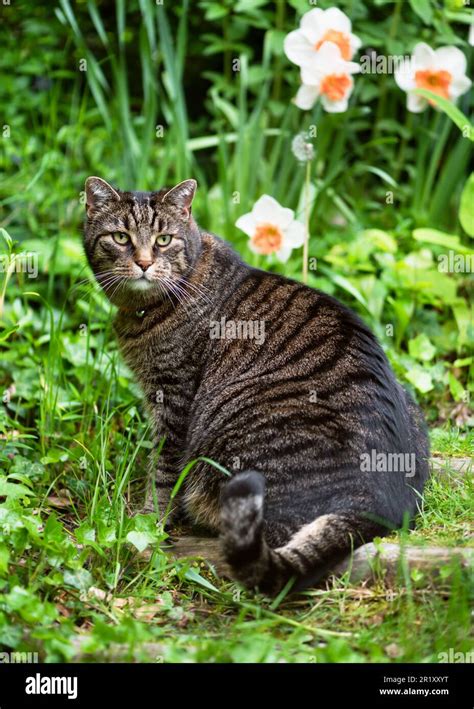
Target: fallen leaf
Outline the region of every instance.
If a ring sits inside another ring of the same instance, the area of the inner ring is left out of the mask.
[[[95,598],[99,600],[106,601],[108,598],[109,594],[105,591],[104,590],[97,587],[91,586],[88,590],[86,594],[86,597],[91,598]]]

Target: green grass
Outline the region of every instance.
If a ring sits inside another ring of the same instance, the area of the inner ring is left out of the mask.
[[[76,656],[79,639],[84,661],[108,657],[110,643],[118,643],[122,657],[152,661],[245,662],[438,661],[438,653],[450,650],[468,652],[473,642],[469,637],[469,579],[455,564],[441,570],[441,578],[435,583],[415,572],[408,579],[401,573],[397,584],[353,585],[340,578],[324,589],[307,591],[303,596],[285,599],[279,603],[238,589],[234,584],[218,579],[203,562],[174,561],[155,548],[163,535],[156,529],[154,516],[131,518],[127,515],[127,501],[110,493],[110,482],[103,478],[96,493],[92,484],[87,505],[54,513],[44,494],[55,492],[36,484],[30,511],[12,503],[1,507],[2,527],[11,526],[0,547],[0,560],[5,561],[5,549],[11,552],[10,563],[3,566],[1,585],[4,593],[0,606],[0,642],[8,648],[37,650],[48,660],[68,660]],[[408,542],[451,545],[466,545],[473,485],[434,479],[427,489],[424,512]],[[134,544],[147,544],[153,552],[150,559],[140,558]],[[47,519],[40,532],[36,525]]]
[[[471,428],[461,432],[458,427],[448,426],[444,428],[433,428],[431,436],[432,455],[437,455],[452,456],[472,458],[474,452],[474,432]]]

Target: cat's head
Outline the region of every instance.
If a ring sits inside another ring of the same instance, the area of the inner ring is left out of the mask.
[[[195,180],[188,179],[172,188],[167,188],[154,192],[126,192],[115,189],[99,177],[88,177],[85,186],[86,198],[85,247],[86,253],[97,280],[110,300],[120,306],[143,304],[161,298],[174,291],[192,270],[200,251],[200,232],[191,215],[191,206],[197,184]]]

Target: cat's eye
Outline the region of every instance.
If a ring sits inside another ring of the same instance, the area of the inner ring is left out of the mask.
[[[170,234],[160,234],[156,239],[156,244],[162,247],[168,246],[170,243],[172,239],[172,235]]]
[[[130,242],[130,237],[126,234],[121,232],[117,232],[113,234],[113,238],[116,243],[120,245],[124,245]]]

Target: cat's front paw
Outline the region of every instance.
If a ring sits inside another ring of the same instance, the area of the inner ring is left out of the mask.
[[[179,508],[174,508],[167,514],[163,527],[165,531],[169,532],[170,529],[177,529],[175,528],[181,525],[184,520],[184,516],[182,510]]]
[[[163,526],[163,530],[166,534],[171,535],[176,532],[176,524],[172,521],[174,520],[167,519],[164,524]]]

